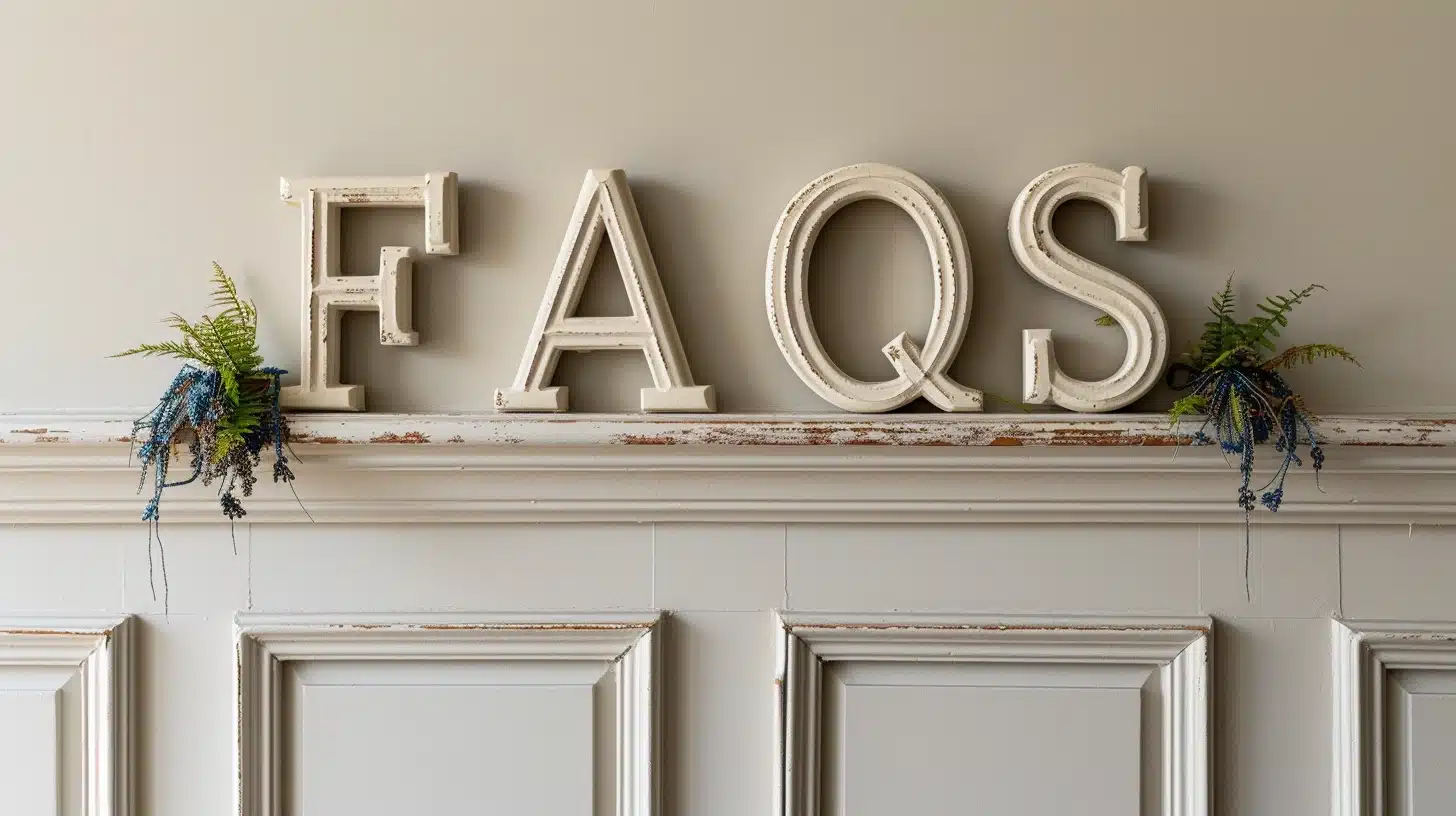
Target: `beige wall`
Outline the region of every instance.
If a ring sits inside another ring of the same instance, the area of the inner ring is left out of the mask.
[[[1152,243],[1116,246],[1107,216],[1089,208],[1062,217],[1068,243],[1144,284],[1168,311],[1178,351],[1197,333],[1205,300],[1236,269],[1246,297],[1318,281],[1332,289],[1296,316],[1294,339],[1341,341],[1362,356],[1363,370],[1327,365],[1297,375],[1318,411],[1417,411],[1456,409],[1456,382],[1430,365],[1449,338],[1456,284],[1438,240],[1456,224],[1449,200],[1456,119],[1448,103],[1456,6],[1448,2],[971,2],[475,2],[471,0],[210,3],[151,0],[121,4],[13,2],[0,6],[1,254],[8,270],[0,317],[9,330],[0,411],[121,408],[149,404],[171,364],[103,360],[104,354],[163,332],[155,322],[172,309],[191,314],[206,304],[206,265],[215,258],[240,277],[263,310],[265,353],[285,367],[297,361],[298,213],[277,200],[280,175],[460,172],[466,254],[421,264],[417,304],[424,346],[408,351],[372,345],[370,318],[350,324],[349,374],[370,385],[374,410],[489,409],[491,390],[511,377],[585,169],[619,165],[629,172],[697,380],[717,385],[724,411],[826,410],[779,357],[763,313],[763,264],[771,228],[791,194],[822,171],[858,160],[893,162],[925,176],[949,196],[968,233],[976,285],[972,327],[954,372],[967,383],[1005,395],[1019,390],[1019,330],[1050,326],[1073,373],[1106,372],[1122,354],[1119,333],[1092,326],[1093,311],[1038,285],[1012,262],[1003,225],[1013,197],[1038,172],[1068,161],[1147,165],[1152,178]],[[928,264],[907,219],[884,206],[845,212],[820,249],[817,320],[848,371],[889,372],[877,349],[901,328],[922,335],[929,308]],[[646,367],[629,356],[597,355],[562,366],[577,409],[633,410]],[[367,270],[380,240],[418,241],[415,216],[355,216],[351,255]]]
[[[891,161],[927,177],[950,197],[966,228],[977,276],[973,324],[955,372],[966,383],[1005,395],[1018,391],[1020,329],[1050,326],[1073,373],[1105,371],[1122,353],[1114,331],[1093,327],[1094,312],[1038,286],[1012,262],[1004,227],[1012,197],[1037,173],[1068,161],[1147,165],[1152,175],[1152,243],[1116,246],[1107,215],[1082,207],[1060,219],[1068,243],[1146,285],[1168,311],[1179,349],[1198,331],[1204,301],[1236,269],[1246,296],[1320,281],[1332,289],[1297,315],[1293,339],[1342,341],[1367,362],[1362,370],[1325,366],[1297,374],[1317,411],[1456,410],[1456,382],[1430,364],[1449,347],[1456,285],[1437,241],[1452,230],[1452,114],[1456,3],[1235,0],[1204,2],[683,0],[666,3],[532,0],[0,2],[0,256],[8,268],[0,304],[0,412],[131,408],[153,401],[173,364],[106,360],[106,353],[161,334],[160,316],[204,308],[209,260],[236,273],[263,310],[265,352],[284,367],[297,361],[298,212],[277,201],[279,175],[460,173],[466,254],[420,264],[417,296],[420,349],[381,349],[363,317],[349,325],[349,370],[378,410],[484,409],[513,373],[584,171],[595,165],[627,168],[698,381],[716,384],[725,411],[825,410],[777,354],[763,310],[763,265],[771,228],[789,197],[818,173],[857,160]],[[171,610],[151,597],[141,525],[0,526],[0,614],[139,613],[139,812],[163,816],[226,813],[233,796],[232,614],[236,611],[670,609],[665,784],[668,816],[744,816],[771,812],[773,640],[768,609],[1215,616],[1213,775],[1216,814],[1317,814],[1331,807],[1329,617],[1456,619],[1451,528],[1325,524],[1255,527],[1247,590],[1241,525],[657,525],[238,525],[236,557],[225,525],[167,525]],[[819,248],[815,314],[844,368],[867,377],[888,370],[877,349],[902,328],[922,333],[930,296],[924,255],[904,217],[869,204],[844,213]],[[631,410],[647,372],[637,359],[601,355],[562,366],[577,409]],[[380,243],[418,243],[418,215],[350,215],[347,258],[365,269]],[[974,777],[944,775],[945,801],[975,801]],[[1449,767],[1451,732],[1435,728],[1445,742],[1424,754]],[[379,775],[395,792],[423,788],[412,776]],[[591,298],[603,309],[615,302],[604,284]]]

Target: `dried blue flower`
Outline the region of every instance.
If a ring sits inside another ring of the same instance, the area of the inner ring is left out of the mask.
[[[282,369],[260,369],[241,378],[240,388],[247,389],[265,402],[264,418],[228,448],[219,438],[220,430],[237,426],[228,412],[237,410],[225,392],[226,387],[219,373],[187,365],[178,374],[156,408],[133,424],[133,435],[146,440],[138,449],[143,486],[149,473],[153,478],[152,495],[143,512],[143,520],[156,521],[159,516],[159,505],[164,490],[196,481],[221,483],[222,507],[225,516],[235,519],[244,514],[233,490],[240,489],[244,497],[251,495],[256,479],[253,470],[265,448],[271,448],[275,456],[274,481],[293,479],[284,451],[289,429],[279,405]],[[190,473],[179,481],[169,481],[173,447],[186,439],[190,460]]]
[[[226,491],[220,497],[220,502],[224,515],[231,520],[236,520],[246,515],[246,511],[238,500],[236,499],[231,491]]]

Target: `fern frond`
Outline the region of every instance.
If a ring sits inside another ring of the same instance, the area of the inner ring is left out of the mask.
[[[1179,398],[1173,405],[1169,412],[1170,425],[1176,427],[1180,419],[1184,416],[1201,414],[1207,409],[1207,399],[1203,395],[1195,393]]]
[[[235,447],[242,447],[245,443],[245,438],[243,434],[233,427],[219,425],[215,433],[215,444],[212,458],[214,462],[218,462],[225,458]]]
[[[222,310],[214,316],[204,316],[194,322],[174,313],[162,322],[182,335],[181,342],[173,341],[142,345],[113,356],[143,355],[177,357],[222,372],[234,382],[263,366],[263,359],[257,347],[257,314],[255,306],[239,296],[236,286],[219,265],[213,263],[213,305]],[[238,393],[235,387],[226,391],[230,402],[236,401]]]
[[[235,408],[240,398],[240,386],[237,374],[232,368],[226,367],[218,369],[225,397],[229,404]]]
[[[1236,307],[1236,298],[1233,292],[1233,275],[1226,279],[1225,285],[1221,292],[1212,298],[1207,308],[1213,319],[1204,324],[1204,329],[1192,352],[1186,355],[1190,362],[1195,368],[1204,369],[1210,367],[1210,362],[1233,346],[1241,344],[1239,327],[1234,318],[1234,311]]]
[[[163,322],[183,335],[184,341],[196,351],[198,360],[208,366],[215,367],[219,364],[217,350],[210,337],[195,325],[175,313]]]
[[[1225,286],[1219,294],[1212,298],[1210,309],[1214,314],[1216,318],[1232,320],[1236,302],[1232,289],[1233,277],[1232,273],[1226,280]]]
[[[235,283],[216,262],[212,262],[214,287],[213,298],[213,305],[223,307],[223,314],[235,315],[242,323],[254,323],[256,319],[256,310],[251,302],[242,300],[238,293]]]
[[[254,327],[243,324],[225,315],[214,317],[203,316],[198,325],[199,333],[208,338],[208,348],[218,358],[220,366],[230,367],[238,374],[254,370],[262,361],[256,347],[256,331]]]
[[[1333,344],[1306,344],[1290,347],[1262,364],[1263,369],[1270,370],[1281,368],[1291,368],[1297,365],[1308,365],[1320,359],[1339,359],[1359,365],[1358,360],[1344,348]]]
[[[268,382],[257,378],[239,379],[233,377],[225,370],[220,370],[220,376],[229,408],[219,416],[216,428],[217,442],[215,457],[219,460],[235,447],[246,444],[248,438],[262,426],[264,419],[271,411],[271,399]]]
[[[109,356],[114,357],[121,357],[137,355],[148,356],[161,356],[172,357],[188,361],[201,362],[196,349],[188,343],[180,343],[173,341],[166,341],[158,343],[145,343],[119,353]]]
[[[1266,316],[1256,316],[1240,326],[1240,331],[1244,345],[1255,348],[1262,347],[1272,352],[1276,348],[1270,338],[1280,336],[1279,327],[1288,325],[1287,314],[1318,290],[1326,288],[1317,284],[1313,284],[1300,291],[1289,290],[1289,296],[1279,295],[1269,297],[1257,306]]]
[[[1242,353],[1247,355],[1251,355],[1255,354],[1255,350],[1250,347],[1242,345],[1236,345],[1221,352],[1211,361],[1204,367],[1203,371],[1210,371],[1222,367],[1233,357]]]

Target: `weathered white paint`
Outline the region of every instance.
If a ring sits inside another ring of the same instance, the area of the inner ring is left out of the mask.
[[[968,323],[972,292],[971,268],[962,228],[952,208],[929,183],[901,168],[867,162],[840,168],[815,179],[794,196],[779,219],[770,244],[767,267],[767,300],[769,321],[780,349],[799,378],[823,399],[843,409],[859,413],[878,413],[896,409],[922,396],[944,411],[981,411],[983,403],[982,393],[954,382],[945,372],[958,353]],[[808,302],[807,287],[810,259],[816,240],[828,220],[844,206],[867,199],[889,201],[904,210],[918,225],[929,249],[933,282],[933,310],[923,349],[902,331],[882,349],[900,376],[895,379],[871,384],[846,374],[828,355],[815,329]]]
[[[636,349],[644,352],[655,387],[641,389],[641,407],[644,412],[710,412],[716,409],[713,388],[694,383],[625,173],[617,169],[588,171],[512,386],[496,390],[495,405],[500,412],[566,412],[569,404],[567,387],[549,385],[562,350]],[[633,314],[620,317],[573,317],[604,235],[612,247]]]
[[[1146,173],[1142,167],[1128,167],[1120,173],[1090,164],[1072,164],[1050,170],[1034,179],[1015,200],[1009,218],[1010,243],[1017,261],[1031,276],[1047,286],[1113,316],[1126,336],[1127,348],[1123,363],[1111,377],[1087,382],[1067,375],[1057,364],[1050,329],[1032,329],[1023,331],[1023,400],[1032,404],[1054,403],[1071,411],[1104,412],[1124,407],[1145,394],[1161,377],[1168,353],[1168,326],[1159,306],[1143,288],[1115,272],[1070,251],[1057,240],[1052,228],[1052,217],[1061,203],[1080,198],[1100,203],[1113,213],[1117,241],[1147,241],[1148,233]]]
[[[1242,521],[1232,496],[1237,476],[1215,447],[1176,446],[1163,416],[902,416],[856,419],[837,417],[530,417],[486,414],[445,416],[311,415],[296,417],[294,448],[298,495],[265,479],[248,503],[250,521],[610,521],[619,520],[760,521],[1144,523]],[[1329,444],[1326,468],[1319,488],[1308,468],[1294,468],[1281,512],[1254,514],[1256,524],[1361,522],[1426,523],[1456,521],[1456,425],[1446,419],[1323,417],[1316,428]],[[130,420],[47,416],[0,423],[0,522],[134,522],[138,511],[135,462],[128,462]],[[215,493],[199,485],[168,491],[166,512],[173,521],[218,521]]]
[[[283,201],[302,205],[302,288],[303,310],[300,384],[284,388],[280,399],[286,408],[301,409],[364,411],[365,386],[340,383],[342,336],[340,332],[343,311],[377,311],[380,316],[380,343],[386,345],[410,346],[419,343],[412,316],[412,250],[408,247],[381,247],[378,273],[374,277],[345,275],[340,267],[341,207],[422,207],[425,213],[425,247],[427,254],[452,255],[459,253],[457,180],[454,172],[439,172],[419,177],[306,179],[280,182]]]
[[[0,617],[0,695],[20,690],[45,690],[58,695],[79,694],[79,721],[60,714],[71,705],[57,704],[57,732],[53,743],[59,755],[81,755],[80,789],[69,789],[63,771],[55,781],[57,795],[70,804],[64,812],[90,816],[129,816],[136,811],[133,772],[135,727],[132,717],[134,678],[130,616],[116,617]],[[0,741],[16,734],[0,723]],[[1,790],[0,801],[9,806],[19,806]]]
[[[952,615],[782,614],[778,620],[778,703],[775,813],[779,816],[819,816],[825,746],[823,701],[825,664],[896,663],[915,665],[986,664],[1009,676],[1030,666],[1053,666],[1068,670],[1087,667],[1136,667],[1158,677],[1151,703],[1161,722],[1161,739],[1156,741],[1156,756],[1144,758],[1143,778],[1161,781],[1159,813],[1165,816],[1207,816],[1209,804],[1209,637],[1210,619],[1016,618]],[[1093,675],[1086,682],[1094,686],[1107,678]],[[916,751],[912,744],[900,750]]]
[[[1184,445],[1198,426],[1196,418],[1171,428],[1165,414],[1078,415],[1074,414],[1003,414],[952,417],[930,414],[901,414],[879,417],[848,417],[838,414],[718,414],[695,416],[660,416],[583,414],[570,417],[497,415],[488,413],[428,414],[347,414],[306,413],[289,416],[295,445],[368,446],[379,452],[401,445],[448,446],[451,450],[478,445],[529,448],[539,446],[672,446],[749,448],[768,447],[807,448],[850,446],[862,453],[864,448],[1029,447],[1082,448],[1174,447]],[[132,413],[90,414],[0,414],[0,470],[72,447],[131,445]],[[1324,446],[1401,450],[1420,455],[1456,446],[1456,418],[1447,416],[1333,415],[1315,416],[1312,424]]]
[[[1442,673],[1449,681],[1433,691],[1449,698],[1456,671],[1456,623],[1423,621],[1336,621],[1331,622],[1333,665],[1334,732],[1333,807],[1334,816],[1399,816],[1420,811],[1412,806],[1412,739],[1408,696],[1423,691],[1420,674]]]
[[[592,665],[589,684],[616,666],[614,760],[617,799],[616,816],[655,816],[659,811],[659,663],[656,613],[575,614],[412,615],[238,615],[236,629],[237,663],[237,813],[241,816],[282,816],[287,743],[283,738],[286,706],[283,674],[285,667],[321,661],[393,662],[397,664],[439,665],[443,662],[536,664],[573,663]],[[551,676],[513,681],[552,685]]]

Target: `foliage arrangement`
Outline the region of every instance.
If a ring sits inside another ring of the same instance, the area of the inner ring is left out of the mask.
[[[1290,312],[1324,287],[1317,285],[1268,298],[1256,305],[1261,313],[1242,322],[1235,317],[1236,302],[1231,275],[1220,294],[1214,297],[1208,308],[1212,315],[1193,351],[1168,371],[1169,385],[1190,392],[1175,402],[1169,413],[1173,424],[1186,416],[1201,414],[1206,418],[1194,437],[1196,443],[1210,444],[1216,441],[1225,453],[1238,456],[1241,479],[1237,503],[1249,514],[1258,504],[1277,512],[1283,499],[1283,484],[1291,466],[1302,465],[1297,448],[1306,445],[1313,469],[1318,473],[1325,458],[1303,399],[1288,386],[1280,371],[1324,359],[1337,359],[1359,364],[1353,355],[1342,347],[1325,343],[1297,345],[1278,352],[1274,340],[1287,325]],[[1272,440],[1282,459],[1268,483],[1256,493],[1251,487],[1254,445]],[[1174,381],[1180,373],[1188,377],[1181,385]]]
[[[212,279],[216,314],[205,315],[194,323],[174,314],[164,322],[179,332],[182,339],[140,345],[114,356],[164,356],[182,360],[184,364],[154,409],[134,423],[133,437],[143,441],[137,453],[142,465],[140,491],[152,475],[152,494],[141,517],[155,526],[160,519],[160,503],[164,489],[200,481],[204,484],[218,483],[222,513],[232,521],[246,514],[237,493],[250,497],[257,480],[254,471],[266,448],[273,450],[273,481],[291,483],[294,477],[284,453],[289,428],[279,406],[282,370],[265,366],[257,345],[257,310],[251,302],[242,300],[232,279],[214,262]],[[191,459],[189,476],[177,481],[168,481],[174,447],[185,441]]]

